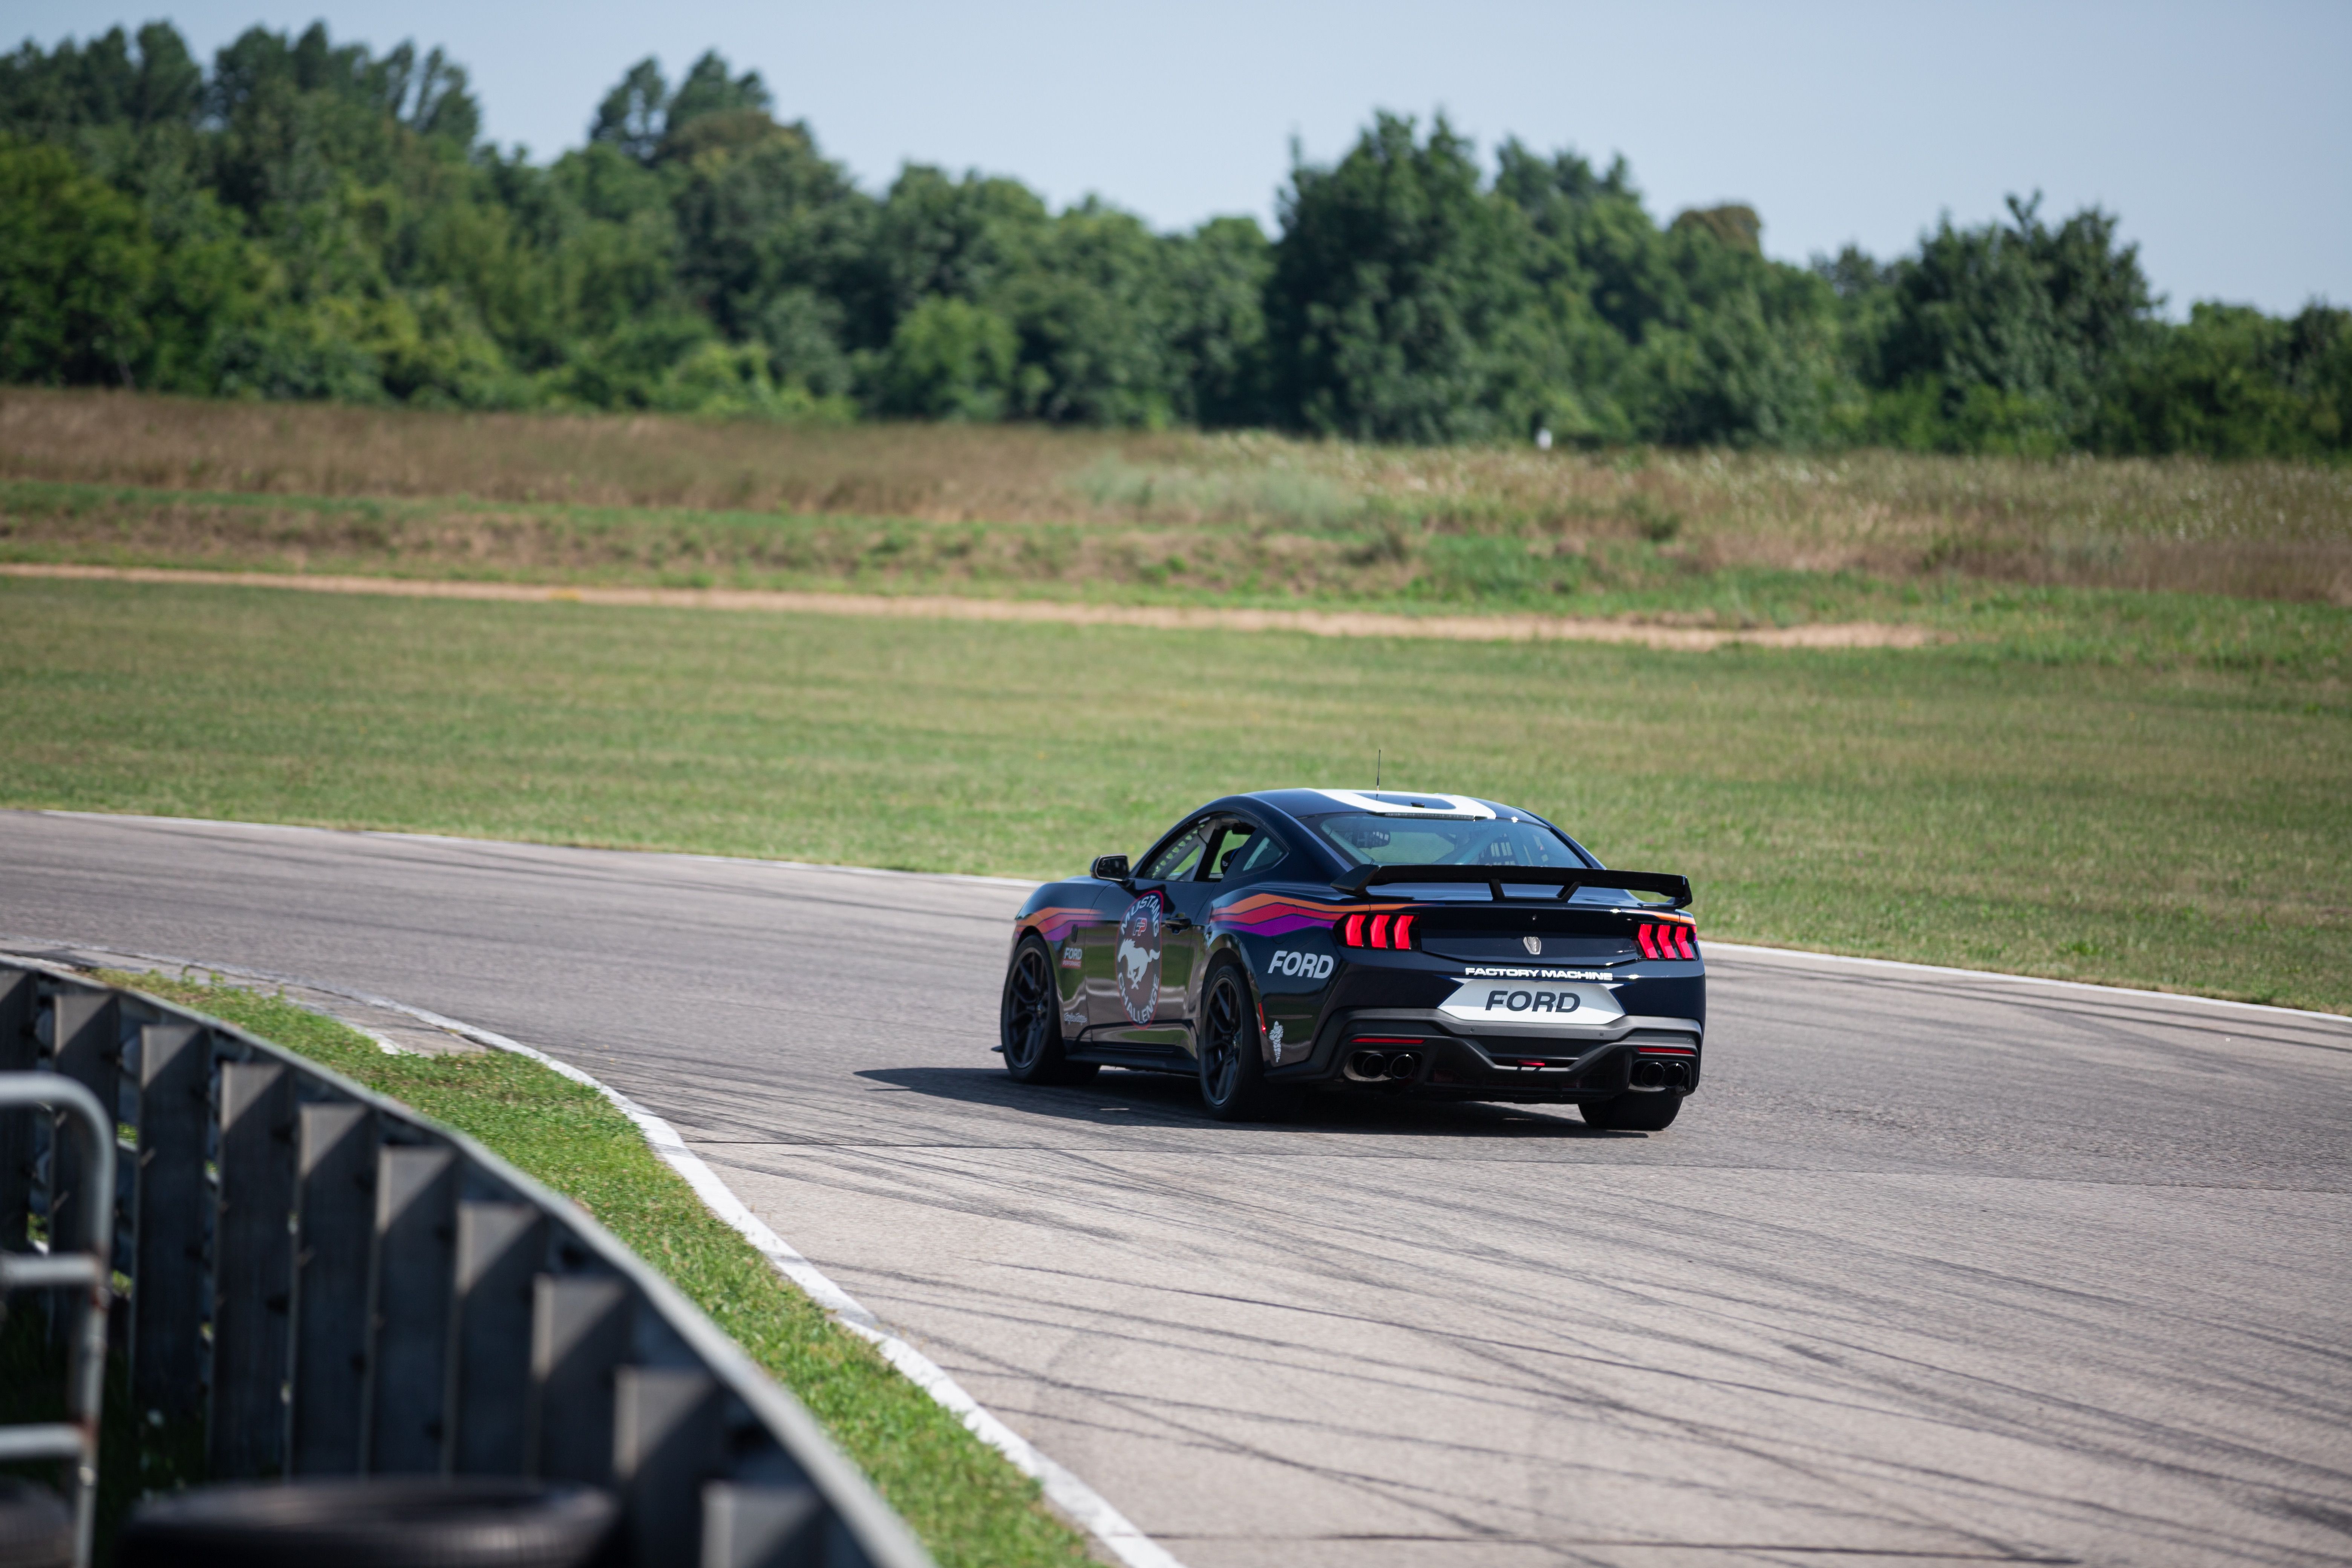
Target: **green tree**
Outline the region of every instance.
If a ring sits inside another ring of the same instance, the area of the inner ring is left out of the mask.
[[[0,380],[50,383],[101,382],[135,386],[152,343],[142,307],[154,283],[160,257],[134,203],[122,194],[81,172],[68,153],[55,146],[21,144],[12,139],[0,142]]]
[[[2096,443],[2107,450],[2147,453],[2199,452],[2219,457],[2326,457],[2352,450],[2352,312],[2315,304],[2290,320],[2274,319],[2251,308],[2209,303],[2194,305],[2188,323],[2155,337],[2123,372],[2101,412]]]
[[[667,102],[664,124],[665,139],[675,136],[704,116],[732,113],[767,114],[773,107],[772,97],[756,70],[730,78],[729,64],[713,49],[698,58]]]
[[[1895,310],[1876,349],[1874,384],[1930,398],[1954,445],[2053,451],[2077,443],[2093,425],[2101,388],[2147,331],[2153,302],[2133,246],[2117,246],[2116,218],[2095,208],[2081,211],[2053,230],[2040,219],[2038,197],[2009,200],[2011,222],[1958,230],[1947,219],[1923,241],[1918,256],[1897,262],[1892,282]]]
[[[1013,324],[1020,342],[1015,411],[1024,416],[1051,422],[1160,427],[1171,421],[1178,396],[1178,367],[1170,344],[1166,247],[1139,219],[1090,200],[1057,216],[1041,237],[1030,265],[1012,276],[996,290],[1001,308]]]
[[[2352,406],[2352,337],[2345,312],[2316,305],[2290,320],[2202,303],[2178,327],[2157,320],[2136,252],[2096,208],[2052,226],[2025,200],[2000,225],[1937,227],[1890,265],[1852,250],[1798,269],[1764,256],[1762,217],[1737,203],[1654,219],[1625,165],[1503,142],[1491,183],[1453,129],[1381,113],[1335,165],[1295,167],[1275,242],[1244,217],[1166,235],[1093,197],[1057,212],[1016,180],[908,164],[878,196],[861,190],[801,122],[780,123],[766,83],[709,50],[673,86],[650,57],[629,68],[596,105],[586,145],[542,163],[486,144],[465,71],[442,51],[250,28],[201,67],[167,23],[0,57],[0,376],[254,395],[462,405],[651,407],[784,417],[840,417],[854,392],[873,414],[1140,426],[1268,423],[1381,440],[1520,439],[1539,427],[1569,439],[1801,447],[1839,440],[1977,449],[2342,455]]]
[[[73,143],[80,133],[121,127],[135,130],[168,123],[193,125],[203,108],[204,77],[177,32],[167,24],[152,23],[140,28],[135,47],[120,26],[79,48],[70,38],[47,53],[29,42],[0,60],[0,130],[21,137]]]
[[[1486,197],[1471,147],[1441,116],[1423,140],[1410,119],[1382,113],[1335,168],[1297,165],[1282,202],[1283,234],[1276,244],[1266,311],[1275,350],[1278,405],[1288,418],[1311,430],[1367,439],[1432,442],[1489,435],[1497,429],[1492,348],[1529,302],[1528,282],[1505,208]]]
[[[648,57],[629,68],[618,84],[602,100],[592,121],[589,135],[592,143],[611,146],[641,163],[652,162],[658,153],[666,128],[670,90],[655,57]]]
[[[1753,207],[1743,204],[1729,204],[1704,209],[1687,209],[1678,214],[1668,228],[1674,234],[1702,234],[1728,247],[1761,257],[1762,221]]]
[[[971,301],[993,300],[1012,276],[1034,264],[1051,222],[1045,202],[1015,181],[969,173],[959,181],[929,165],[910,164],[903,169],[880,203],[865,256],[845,291],[853,345],[885,345],[893,339],[898,321],[929,296],[941,296]]]
[[[1168,239],[1163,285],[1170,310],[1165,330],[1171,361],[1173,413],[1179,420],[1203,426],[1237,427],[1265,423],[1270,418],[1269,342],[1264,299],[1273,268],[1273,247],[1255,218],[1229,217],[1211,219],[1189,235]]]
[[[1722,223],[1675,224],[1662,237],[1667,265],[1676,283],[1669,312],[1645,326],[1640,345],[1626,368],[1622,400],[1649,438],[1679,445],[1807,447],[1823,438],[1840,373],[1834,295],[1822,279],[1807,271],[1769,262],[1759,254],[1760,221],[1744,205]]]
[[[874,204],[856,190],[842,168],[819,154],[804,125],[778,126],[758,110],[717,111],[687,129],[684,135],[721,123],[745,133],[727,143],[707,144],[671,171],[671,205],[680,239],[678,279],[725,335],[740,342],[759,338],[778,299],[790,291],[805,300],[836,299],[849,283],[868,243]]]
[[[884,412],[908,416],[981,421],[1000,419],[1008,408],[1019,352],[1018,337],[1010,321],[963,299],[932,295],[902,316],[877,372],[878,405]]]

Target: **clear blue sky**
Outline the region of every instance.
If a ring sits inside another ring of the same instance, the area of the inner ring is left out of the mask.
[[[298,28],[322,16],[339,39],[445,45],[471,72],[491,136],[546,157],[582,140],[595,100],[634,59],[656,54],[674,78],[708,46],[765,76],[783,117],[807,119],[824,148],[876,190],[908,159],[1014,174],[1062,204],[1093,192],[1167,228],[1235,211],[1271,219],[1295,135],[1311,161],[1337,157],[1377,106],[1425,116],[1441,108],[1485,149],[1512,132],[1538,148],[1626,154],[1655,211],[1742,199],[1762,213],[1768,252],[1795,261],[1853,240],[1884,257],[1908,247],[1941,211],[1969,223],[1998,215],[2005,193],[2043,190],[2051,214],[2097,202],[2118,213],[2175,316],[2193,299],[2220,298],[2289,311],[2315,295],[2352,305],[2352,2],[2247,0],[2236,5],[1966,4],[1618,5],[1203,0],[1155,7],[1040,0],[986,5],[903,0],[831,5],[714,0],[561,5],[185,0],[163,11],[204,57],[249,25]],[[0,27],[46,44],[154,18],[158,8],[112,0],[11,0]]]

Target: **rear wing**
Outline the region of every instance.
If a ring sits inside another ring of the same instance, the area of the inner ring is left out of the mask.
[[[1332,881],[1337,889],[1360,896],[1375,886],[1400,884],[1487,885],[1494,901],[1505,900],[1504,885],[1557,887],[1556,899],[1565,901],[1581,888],[1593,887],[1660,894],[1671,900],[1670,909],[1681,910],[1694,899],[1688,878],[1676,874],[1581,868],[1566,870],[1528,867],[1427,865],[1364,865],[1349,868]]]

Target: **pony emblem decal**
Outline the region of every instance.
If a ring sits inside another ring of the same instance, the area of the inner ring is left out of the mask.
[[[1138,1026],[1150,1025],[1156,1012],[1159,999],[1162,941],[1162,906],[1158,896],[1148,894],[1132,901],[1119,921],[1115,973],[1123,1005],[1130,1020]]]

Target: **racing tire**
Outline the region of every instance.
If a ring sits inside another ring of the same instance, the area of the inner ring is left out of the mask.
[[[403,1478],[265,1484],[236,1483],[200,1488],[143,1504],[123,1529],[113,1561],[121,1568],[579,1568],[596,1560],[614,1533],[620,1512],[612,1494],[590,1488],[509,1479]]]
[[[1628,1091],[1605,1100],[1587,1102],[1580,1107],[1584,1121],[1595,1128],[1612,1131],[1653,1132],[1664,1131],[1675,1120],[1685,1095],[1664,1091],[1642,1093]]]
[[[75,1558],[76,1536],[74,1518],[63,1500],[47,1489],[20,1479],[0,1478],[0,1568],[71,1568]]]
[[[1202,989],[1198,1055],[1200,1085],[1203,1101],[1211,1116],[1221,1121],[1252,1121],[1278,1113],[1289,1104],[1291,1097],[1265,1082],[1265,1067],[1256,1013],[1247,979],[1239,965],[1225,958],[1213,966]]]
[[[1001,1042],[1006,1071],[1015,1081],[1026,1084],[1073,1085],[1089,1082],[1098,1072],[1097,1065],[1071,1063],[1066,1058],[1059,1016],[1061,1004],[1050,949],[1034,932],[1023,936],[1009,964],[1001,1009]]]

